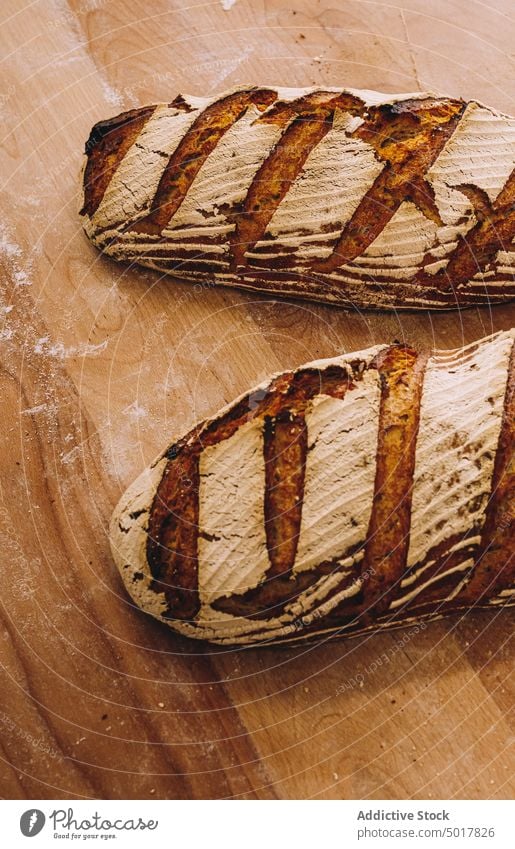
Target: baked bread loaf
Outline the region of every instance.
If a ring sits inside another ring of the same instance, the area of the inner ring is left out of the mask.
[[[474,607],[495,607],[514,603],[515,495],[514,433],[515,429],[515,331],[501,333],[458,350],[423,355],[404,345],[378,346],[364,351],[316,362],[274,377],[173,443],[125,493],[113,515],[110,534],[113,554],[130,595],[139,606],[183,635],[223,644],[250,644],[299,641],[310,637],[348,635],[436,617]]]
[[[236,286],[258,291],[362,308],[448,308],[509,300],[515,293],[515,120],[480,104],[419,93],[393,96],[366,91],[330,89],[239,88],[214,98],[179,96],[173,102],[136,109],[95,125],[87,142],[81,214],[86,232],[96,246],[114,258],[148,266],[200,284]]]

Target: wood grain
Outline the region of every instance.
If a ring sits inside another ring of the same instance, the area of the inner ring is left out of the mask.
[[[110,512],[123,489],[166,443],[273,371],[294,367],[305,361],[396,339],[423,347],[454,347],[514,324],[514,306],[434,315],[359,313],[264,299],[233,291],[197,289],[150,272],[119,266],[99,256],[84,237],[77,216],[77,182],[84,142],[93,122],[144,103],[171,100],[181,90],[204,96],[235,84],[340,85],[395,91],[435,90],[452,97],[474,98],[513,113],[513,9],[509,2],[399,0],[394,6],[367,0],[340,3],[272,0],[238,0],[227,13],[217,1],[156,0],[144,15],[138,0],[6,0],[2,5],[2,181],[0,341],[3,426],[0,436],[1,629],[0,794],[6,798],[508,798],[514,793],[512,737],[514,728],[513,625],[509,613],[478,613],[426,627],[297,650],[219,651],[184,642],[132,607],[110,560],[106,532]]]

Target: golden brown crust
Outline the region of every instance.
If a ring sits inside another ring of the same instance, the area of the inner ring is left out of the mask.
[[[399,583],[405,571],[409,542],[411,518],[411,501],[424,369],[428,359],[428,355],[419,355],[412,349],[403,346],[389,348],[378,357],[378,367],[382,388],[379,421],[375,488],[372,513],[368,529],[363,571],[364,581],[362,596],[362,608],[368,621],[378,614],[386,610],[399,588]]]
[[[385,166],[344,228],[329,258],[314,264],[313,272],[330,272],[362,255],[385,227],[403,202],[410,199],[427,218],[442,226],[440,215],[435,202],[433,188],[424,176],[440,153],[455,129],[465,107],[464,102],[450,100],[428,101],[406,101],[396,106],[381,106],[370,109],[369,114],[364,123],[356,131],[355,135],[371,145],[377,157]]]
[[[95,218],[95,212],[112,177],[155,107],[137,110],[96,126],[88,146],[83,214],[90,219],[85,226],[95,244],[117,258],[135,261],[191,279],[326,302],[383,308],[447,308],[504,301],[514,297],[513,242],[515,235],[515,170],[492,201],[484,188],[454,177],[478,158],[466,152],[481,143],[481,121],[490,128],[484,142],[486,157],[497,122],[506,139],[506,155],[496,157],[501,145],[492,148],[492,168],[501,176],[509,165],[514,123],[479,104],[422,94],[371,105],[364,92],[308,90],[291,100],[279,90],[253,88],[231,92],[205,105],[192,106],[181,95],[172,102],[173,109],[197,113],[164,167],[157,185],[149,176],[148,198],[136,173],[134,187],[139,199],[136,211],[127,218],[124,188],[116,187],[121,197]],[[292,213],[281,219],[280,210],[291,188],[310,174],[310,156],[333,127],[336,113],[347,115],[345,163],[329,144],[327,170],[338,180],[339,167],[354,192],[361,181],[354,169],[370,172],[357,205],[322,222],[299,209],[299,228]],[[199,209],[181,219],[181,207],[197,176],[227,132],[254,105],[260,114],[246,127],[251,145],[263,146],[263,158],[256,157],[255,172],[243,165],[234,149],[229,160],[215,163],[220,172],[220,198],[210,207],[213,176],[206,165],[210,190],[199,187]],[[385,266],[376,263],[376,242],[407,200],[431,223],[429,227],[418,216],[413,245],[406,243],[404,217],[417,213],[406,210],[388,231],[393,247],[382,246]],[[278,132],[267,147],[269,135],[258,131],[265,124],[274,125]],[[127,163],[126,197],[131,196],[131,169]],[[375,171],[365,149],[369,148],[380,168]],[[450,164],[437,165],[450,149]],[[208,194],[206,211],[202,206],[204,189]]]
[[[344,369],[336,367],[320,373],[313,370],[302,370],[293,376],[279,406],[270,401],[259,413],[265,416],[264,447],[265,469],[265,513],[267,548],[271,565],[258,586],[243,592],[221,597],[212,603],[213,609],[236,616],[244,616],[254,619],[266,619],[278,614],[302,592],[314,584],[321,575],[331,574],[337,567],[334,561],[321,562],[317,568],[317,574],[313,572],[293,574],[302,511],[307,444],[307,433],[304,416],[307,407],[312,398],[321,393],[333,397],[342,398],[356,386]]]
[[[198,590],[198,561],[197,548],[199,513],[199,451],[188,453],[183,451],[176,462],[169,464],[162,478],[154,503],[149,523],[147,549],[147,557],[154,579],[153,589],[157,592],[163,592],[176,618],[191,619],[198,613],[200,606]]]
[[[459,185],[459,190],[468,197],[474,208],[478,223],[464,236],[460,237],[457,245],[450,257],[447,267],[432,278],[438,282],[452,280],[455,287],[464,286],[477,272],[484,272],[494,260],[499,250],[509,251],[515,237],[515,168],[493,204],[485,192],[472,185]],[[418,279],[422,283],[428,278],[421,274]]]
[[[256,418],[266,421],[269,435],[264,447],[266,472],[265,513],[267,524],[267,545],[272,566],[258,589],[215,602],[214,608],[239,615],[270,616],[270,607],[282,607],[297,593],[317,579],[312,573],[301,576],[295,583],[290,581],[295,554],[302,501],[305,458],[305,427],[303,423],[304,412],[309,401],[320,393],[342,398],[353,385],[344,369],[334,366],[321,372],[309,369],[282,375],[274,381],[264,397],[256,401],[250,396],[244,397],[234,409],[205,428],[201,424],[168,451],[169,460],[157,491],[150,513],[147,548],[147,557],[157,586],[165,594],[169,607],[167,616],[188,619],[198,610],[198,537],[199,491],[198,459],[202,451],[231,437],[243,424]],[[334,563],[321,566],[328,573],[334,569]]]
[[[352,381],[343,369],[333,368],[321,373],[311,370],[281,376],[268,393],[253,406],[250,398],[244,398],[235,409],[203,430],[201,426],[171,449],[171,457],[157,492],[150,515],[148,557],[156,583],[164,591],[169,605],[168,617],[191,619],[200,606],[196,589],[198,505],[199,492],[198,459],[202,450],[232,436],[245,422],[257,417],[264,422],[265,496],[265,526],[270,566],[257,588],[221,597],[212,603],[213,609],[248,618],[270,618],[324,575],[332,574],[338,567],[337,561],[320,563],[316,570],[294,575],[293,570],[301,521],[307,442],[305,411],[310,400],[320,393],[342,398],[353,388],[364,372],[357,372]],[[427,358],[406,347],[395,346],[385,350],[371,367],[378,370],[382,387],[375,494],[363,564],[335,587],[333,595],[358,577],[363,578],[363,589],[358,596],[338,608],[339,621],[361,616],[361,624],[386,609],[405,570],[410,527],[411,489],[424,367]],[[341,558],[356,552],[341,552]]]
[[[231,242],[233,260],[232,267],[246,266],[245,253],[253,248],[257,241],[262,238],[274,213],[302,169],[310,153],[330,130],[336,108],[356,114],[363,110],[364,104],[360,99],[349,94],[338,94],[323,91],[313,93],[290,103],[281,102],[268,111],[262,120],[287,128],[277,144],[254,176],[241,209],[234,212],[236,226]]]
[[[170,158],[161,178],[148,215],[134,224],[130,229],[138,233],[145,233],[159,236],[184,199],[189,188],[207,157],[214,149],[227,130],[240,118],[250,105],[255,105],[259,109],[263,109],[274,101],[277,96],[273,90],[256,88],[245,91],[239,91],[215,102],[201,113],[189,129]]]
[[[512,558],[514,545],[515,475],[513,451],[515,432],[515,357],[512,331],[455,351],[427,356],[397,344],[310,365],[281,375],[247,395],[176,442],[152,467],[149,484],[146,474],[134,484],[112,526],[121,552],[117,561],[125,577],[132,570],[137,602],[184,634],[223,643],[284,642],[320,635],[351,635],[471,608],[515,603]]]
[[[273,418],[266,417],[264,427],[265,492],[264,503],[266,540],[271,564],[268,574],[269,578],[291,573],[296,554],[301,521],[307,448],[307,430],[304,412],[295,413],[287,411]]]
[[[472,578],[456,598],[456,605],[479,603],[484,596],[492,596],[503,590],[515,587],[515,458],[514,454],[515,438],[515,344],[511,355],[501,431],[495,461],[491,495],[487,509],[481,544],[481,551]]]
[[[84,201],[80,214],[92,216],[98,207],[113,176],[120,162],[136,140],[148,120],[155,110],[155,105],[143,108],[131,110],[111,119],[98,122],[92,129],[85,150],[87,158],[83,179]]]

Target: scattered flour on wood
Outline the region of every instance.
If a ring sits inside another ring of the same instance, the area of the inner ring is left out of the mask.
[[[102,9],[105,0],[83,0],[72,14],[66,0],[53,0],[55,25],[59,35],[59,41],[62,46],[50,65],[47,61],[43,69],[38,69],[40,77],[42,71],[52,71],[56,66],[60,70],[63,65],[77,62],[76,81],[80,81],[86,72],[86,65],[92,66],[89,50],[88,39],[84,37],[84,28],[88,26],[83,16]],[[101,84],[106,102],[117,108],[123,105],[124,98],[107,80],[102,79]],[[70,74],[74,73],[75,68],[70,66]],[[83,71],[80,67],[80,62],[85,63]],[[44,49],[48,49],[46,41]]]
[[[80,444],[75,446],[67,452],[61,452],[61,461],[63,465],[69,465],[73,463],[78,460],[83,461],[84,459],[84,451],[83,446],[84,445]]]
[[[117,107],[122,107],[124,103],[124,99],[122,95],[106,80],[102,79],[101,83],[104,95],[106,100],[110,104]]]
[[[0,226],[0,260],[3,260],[8,270],[10,276],[13,280],[16,286],[27,286],[32,284],[31,276],[33,269],[33,260],[29,257],[25,257],[21,247],[16,241],[9,228],[4,224]]]
[[[43,413],[57,413],[57,404],[50,404],[42,403],[29,408],[23,409],[21,412],[22,415],[33,415]]]
[[[52,343],[49,336],[39,337],[34,346],[34,353],[47,356],[55,357],[59,359],[67,359],[76,357],[97,356],[107,348],[108,339],[98,344],[84,343],[66,348],[62,341]]]
[[[125,408],[122,412],[133,420],[137,420],[148,417],[148,411],[143,407],[138,404],[136,400],[134,402]]]
[[[221,4],[224,11],[228,11],[234,6],[237,1],[238,0],[221,0]]]

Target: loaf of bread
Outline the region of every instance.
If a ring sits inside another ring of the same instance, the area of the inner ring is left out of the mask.
[[[96,246],[116,259],[139,263],[206,286],[222,285],[362,308],[448,308],[505,301],[515,294],[515,120],[480,104],[422,94],[385,95],[367,91],[326,89],[239,88],[214,98],[177,97],[173,102],[136,109],[95,125],[87,142],[81,214],[86,232]]]
[[[274,377],[173,443],[123,495],[111,523],[112,552],[128,590],[137,605],[183,635],[225,644],[292,642],[314,637],[346,635],[433,618],[475,607],[496,607],[515,603],[515,464],[513,453],[515,426],[515,331],[504,332],[457,350],[424,355],[404,345],[384,346],[316,362]]]

